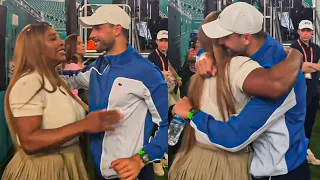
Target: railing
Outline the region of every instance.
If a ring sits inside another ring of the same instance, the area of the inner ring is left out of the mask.
[[[132,45],[136,50],[138,53],[141,53],[141,50],[139,41],[139,37],[137,27],[134,19],[136,18],[132,18],[132,28],[133,34]]]
[[[87,29],[92,29],[90,28],[85,28],[81,26],[81,23],[79,26],[79,34],[84,38],[85,50],[85,57],[97,57],[103,54],[104,53],[98,53],[97,51],[93,50],[88,50],[87,48],[87,44],[88,38]],[[77,17],[87,17],[87,8],[90,7],[99,7],[105,5],[109,5],[107,4],[86,4],[86,3],[81,7],[79,9],[79,16]],[[131,26],[129,30],[129,43],[134,47],[132,48],[137,48],[134,43],[137,42],[139,43],[139,41],[132,38],[133,33],[133,29],[135,29],[134,24],[135,26],[135,23],[131,23]],[[111,4],[113,5],[117,5],[121,7],[128,13],[129,17],[131,17],[131,7],[127,4]],[[131,22],[135,22],[132,20],[131,18]],[[141,48],[139,47],[138,47],[139,49]]]
[[[273,14],[273,19],[272,17],[273,24],[272,22],[273,26],[272,29],[273,27],[272,34],[273,32],[273,37],[281,43],[282,43],[282,39],[280,27],[281,26],[280,24],[280,20],[278,14],[279,14],[277,8],[272,8],[274,9]],[[288,27],[290,27],[290,20],[289,23]],[[283,16],[282,12],[280,15],[281,16]]]
[[[320,36],[319,28],[320,26],[320,18],[319,16],[316,8],[317,6],[316,1],[315,3],[313,2],[314,3],[313,6],[313,13],[314,25],[314,29],[313,42],[317,44],[319,44],[320,38],[319,40]]]
[[[36,10],[25,1],[23,0],[22,1],[12,0],[11,2],[27,11],[27,12],[38,20],[40,21],[41,19],[41,15],[36,11],[38,10]]]
[[[168,2],[168,6],[171,6],[178,10],[180,14],[185,16],[189,18],[190,19],[192,19],[192,15],[189,13],[184,11],[182,7],[181,8],[181,3],[179,6],[179,3],[177,4],[169,0]]]

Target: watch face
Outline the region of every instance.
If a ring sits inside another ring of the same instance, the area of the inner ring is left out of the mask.
[[[197,112],[197,110],[192,108],[191,111],[193,114]]]
[[[150,161],[150,158],[148,154],[143,154],[145,155],[141,155],[143,156],[141,157],[143,162],[146,164],[147,163]]]

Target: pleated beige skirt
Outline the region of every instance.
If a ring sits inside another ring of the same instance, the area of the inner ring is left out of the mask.
[[[169,180],[250,180],[251,178],[249,174],[249,168],[251,160],[251,151],[249,148],[240,152],[234,153],[228,152],[217,148],[213,149],[212,146],[197,143],[191,150],[188,154],[183,157],[178,155],[175,159],[170,169],[169,174]],[[176,162],[181,159],[178,163]]]
[[[57,150],[52,150],[49,152],[30,155],[25,154],[23,150],[21,149],[16,153],[6,168],[2,177],[2,180],[88,180],[88,176],[84,164],[81,151],[79,146],[80,145],[76,144],[61,148]]]

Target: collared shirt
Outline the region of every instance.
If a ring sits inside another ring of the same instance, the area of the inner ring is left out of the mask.
[[[168,71],[168,65],[169,59],[168,61],[168,56],[167,56],[164,54],[158,49],[157,49],[159,53],[160,54],[158,55],[156,51],[156,50],[149,54],[148,59],[156,66],[162,71]],[[164,62],[165,68],[166,69],[163,69],[163,65],[161,60],[159,56],[160,55],[162,58]]]
[[[190,124],[193,128],[201,134],[203,138],[213,145],[231,152],[235,152],[239,151],[251,143],[255,151],[250,168],[250,174],[256,177],[273,176],[284,175],[293,170],[303,163],[306,159],[307,145],[308,141],[305,136],[304,127],[304,123],[306,112],[306,88],[303,73],[300,71],[296,82],[292,90],[282,97],[277,100],[273,100],[262,98],[252,97],[247,104],[239,114],[231,116],[227,122],[220,122],[223,120],[218,120],[202,111],[196,114]],[[256,61],[265,68],[269,68],[284,60],[286,55],[281,44],[270,36],[268,35],[263,45],[251,58]]]
[[[311,62],[311,46],[313,50],[313,59],[312,63],[318,63],[318,62],[320,58],[320,47],[314,43],[313,42],[309,42],[309,45],[307,45],[300,40],[302,47],[299,45],[298,41],[296,41],[293,43],[292,43],[290,47],[299,50],[303,55],[304,53],[304,52],[302,48],[303,47],[306,53],[307,58],[306,60],[304,56],[304,62]],[[320,91],[319,82],[319,71],[317,71],[312,73],[311,74],[312,79],[306,79],[307,91],[307,96],[313,97],[314,96]]]

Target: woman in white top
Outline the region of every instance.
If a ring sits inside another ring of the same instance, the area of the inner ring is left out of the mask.
[[[15,69],[6,94],[5,105],[6,117],[14,144],[16,148],[16,153],[6,168],[2,177],[3,180],[15,180],[19,179],[32,180],[42,180],[46,179],[55,180],[86,180],[88,178],[78,143],[78,136],[82,133],[93,133],[114,130],[113,125],[119,123],[121,116],[118,111],[108,111],[104,110],[91,113],[85,117],[85,112],[80,104],[78,99],[72,94],[67,85],[59,76],[55,70],[56,66],[65,60],[64,45],[57,33],[49,24],[43,22],[26,26],[19,35],[16,42],[14,58],[15,64]]]
[[[216,63],[217,73],[215,77],[205,79],[196,74],[192,81],[189,91],[188,97],[193,107],[224,121],[228,120],[232,114],[238,114],[246,104],[250,97],[244,92],[243,87],[244,82],[251,72],[260,67],[258,63],[247,57],[239,56],[233,56],[223,47],[219,45],[217,39],[213,40],[204,35],[202,28],[199,31],[199,39],[204,49],[208,52],[213,52],[212,56],[214,57]],[[249,146],[237,152],[228,152],[213,145],[201,136],[200,132],[194,130],[187,122],[181,146],[170,169],[169,176],[169,180],[247,180],[251,179],[249,172],[249,166],[251,162],[251,156],[252,152]],[[207,23],[218,18],[219,12],[215,12],[208,15],[203,23]]]
[[[205,79],[196,74],[193,78],[189,90],[188,97],[194,106],[215,117],[225,120],[229,119],[230,115],[240,112],[245,105],[249,97],[242,91],[242,84],[247,75],[253,70],[260,67],[259,64],[251,60],[247,57],[237,56],[235,57],[229,56],[225,48],[219,46],[217,40],[210,40],[208,37],[206,42],[201,41],[205,35],[200,28],[199,35],[199,39],[203,48],[209,52],[213,50],[214,59],[216,60],[217,76]],[[169,180],[249,180],[248,166],[250,161],[250,152],[249,148],[239,152],[235,153],[228,152],[212,145],[205,140],[188,124],[185,129],[181,146],[174,161],[169,173]],[[216,19],[219,13],[212,13],[207,17],[205,21],[212,21]]]

